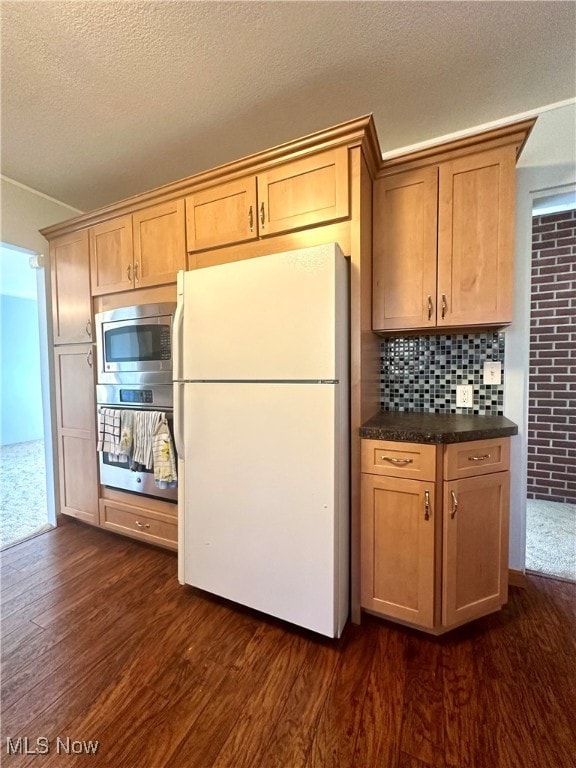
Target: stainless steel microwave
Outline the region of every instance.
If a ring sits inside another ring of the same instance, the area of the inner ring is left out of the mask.
[[[97,356],[97,381],[101,384],[172,384],[173,354],[173,322],[176,303],[169,302],[120,308],[96,314],[95,319]]]

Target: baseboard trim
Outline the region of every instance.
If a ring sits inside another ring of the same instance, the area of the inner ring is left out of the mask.
[[[508,573],[508,577],[509,585],[522,588],[526,588],[528,586],[528,582],[525,573],[519,570],[509,569]]]

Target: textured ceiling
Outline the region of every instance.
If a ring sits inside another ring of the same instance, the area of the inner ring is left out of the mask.
[[[2,174],[82,210],[86,211],[330,126],[372,112],[384,152],[569,99],[576,95],[576,2],[359,2],[286,2],[104,1],[1,0],[1,78]]]

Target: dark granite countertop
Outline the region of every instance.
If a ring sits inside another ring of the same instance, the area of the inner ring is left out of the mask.
[[[364,438],[417,443],[438,444],[453,443],[516,435],[518,431],[517,424],[502,416],[491,416],[460,414],[403,412],[395,411],[381,411],[361,426],[359,435]]]

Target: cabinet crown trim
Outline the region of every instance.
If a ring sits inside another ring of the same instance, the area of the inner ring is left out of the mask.
[[[379,178],[410,169],[447,161],[471,153],[512,144],[516,145],[516,159],[517,161],[532,130],[537,118],[529,119],[479,133],[472,134],[458,139],[433,145],[416,151],[383,159],[377,177]]]
[[[369,114],[288,142],[173,182],[42,229],[41,234],[49,239],[61,234],[88,227],[119,216],[131,213],[156,204],[176,199],[224,181],[231,181],[242,176],[258,173],[288,160],[294,160],[307,155],[345,145],[349,148],[362,146],[370,167],[375,175],[381,161],[381,153],[372,114]]]

